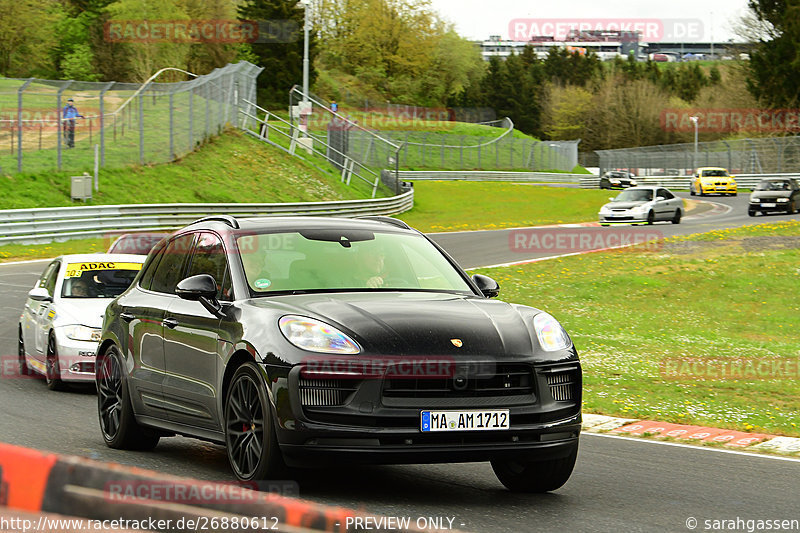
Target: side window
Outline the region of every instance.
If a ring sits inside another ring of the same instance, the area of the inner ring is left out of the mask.
[[[159,247],[151,256],[144,266],[142,276],[139,282],[139,286],[144,289],[149,290],[151,289],[152,280],[157,269],[159,263],[164,254],[165,245]]]
[[[48,266],[48,267],[42,275],[38,284],[38,287],[47,289],[48,293],[52,296],[54,293],[57,276],[60,265],[60,261],[55,261]]]
[[[178,237],[170,242],[162,253],[162,257],[157,266],[150,287],[151,290],[164,293],[174,294],[177,283],[183,278],[183,274],[188,257],[192,249],[192,244],[196,235],[195,232]]]
[[[227,262],[224,247],[219,237],[211,233],[201,233],[195,246],[195,250],[186,277],[202,274],[208,274],[215,278],[219,288],[217,297],[221,300],[231,300],[230,279],[227,275]]]
[[[668,200],[674,198],[674,197],[668,190],[664,189],[659,189],[658,191],[658,195],[663,197]]]

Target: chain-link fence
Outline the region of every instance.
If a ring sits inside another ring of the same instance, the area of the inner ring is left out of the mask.
[[[80,172],[91,170],[94,164],[96,146],[99,166],[119,167],[131,164],[147,164],[171,161],[191,151],[211,135],[219,133],[228,123],[240,125],[247,118],[237,114],[237,109],[246,107],[245,101],[256,102],[256,78],[263,68],[241,61],[187,81],[169,83],[151,82],[143,84],[0,78],[0,172],[36,172],[54,170]],[[69,99],[74,105],[70,110]]]
[[[600,173],[614,169],[629,169],[640,176],[655,175],[689,175],[696,167],[713,166],[724,167],[734,174],[754,174],[800,172],[800,136],[726,140],[698,143],[695,150],[695,143],[689,143],[596,151],[599,156]]]
[[[404,131],[377,131],[379,136],[401,146],[399,167],[409,169],[470,170],[570,171],[578,164],[577,141],[539,141],[515,136],[512,122],[506,118],[497,126],[507,130],[493,137],[484,136]],[[350,141],[353,150],[361,152],[365,161],[387,157],[378,151],[368,138],[360,134],[353,134]]]

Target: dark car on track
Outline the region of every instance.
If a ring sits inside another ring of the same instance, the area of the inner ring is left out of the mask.
[[[108,253],[122,253],[140,255],[147,255],[152,248],[160,241],[169,235],[169,233],[157,232],[149,233],[132,233],[122,234],[113,241],[108,250]]]
[[[500,286],[487,276],[469,276],[437,244],[400,221],[382,216],[356,220],[315,217],[244,219],[222,216],[200,219],[155,246],[131,287],[107,308],[97,360],[98,409],[102,435],[109,447],[131,449],[154,449],[161,437],[183,434],[225,445],[231,467],[239,479],[251,480],[285,475],[285,468],[356,463],[420,463],[490,461],[500,481],[511,490],[540,492],[557,489],[569,478],[576,460],[581,420],[581,368],[574,344],[556,319],[539,309],[494,300]]]
[[[748,208],[748,214],[753,217],[760,213],[775,212],[781,212],[791,214],[798,212],[800,209],[800,187],[795,179],[787,178],[770,178],[761,180],[758,185],[751,193]]]
[[[626,171],[610,171],[603,174],[604,175],[600,178],[599,187],[601,189],[612,189],[619,188],[621,189],[636,186],[637,182],[633,173]]]

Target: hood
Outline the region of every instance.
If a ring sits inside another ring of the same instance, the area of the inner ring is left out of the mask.
[[[104,316],[107,307],[113,300],[113,298],[63,298],[58,301],[56,308],[56,325],[61,326],[74,324],[78,324],[94,328],[102,328]]]
[[[357,293],[296,295],[253,299],[248,304],[258,307],[268,307],[282,315],[295,314],[320,319],[340,329],[349,335],[361,345],[364,354],[409,356],[420,355],[466,357],[529,356],[538,350],[532,328],[532,319],[539,311],[535,309],[482,298],[436,293],[363,292]],[[456,347],[459,339],[462,347]]]
[[[700,177],[701,183],[710,183],[721,182],[726,183],[734,179],[732,176],[704,176]]]
[[[643,205],[651,201],[636,201],[634,202],[610,202],[604,205],[605,208],[610,209],[629,209]]]
[[[756,190],[751,193],[751,199],[766,198],[790,198],[792,191],[790,190]]]

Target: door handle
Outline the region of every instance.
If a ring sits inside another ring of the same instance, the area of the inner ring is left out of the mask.
[[[162,321],[162,325],[167,327],[171,329],[173,329],[178,325],[178,321],[176,319],[172,318],[166,318]]]
[[[135,318],[133,314],[123,312],[123,313],[120,314],[120,318],[121,318],[126,322],[130,322]]]

